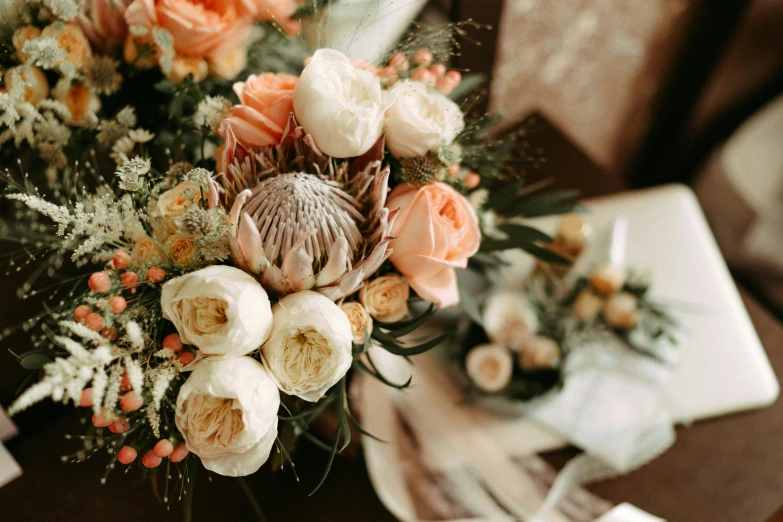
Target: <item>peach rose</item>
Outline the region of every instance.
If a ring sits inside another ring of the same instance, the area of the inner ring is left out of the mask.
[[[77,70],[81,70],[85,67],[92,57],[92,51],[88,40],[79,26],[71,24],[56,23],[45,27],[41,33],[42,37],[46,38],[50,37],[56,39],[58,48],[62,49],[66,51],[66,61],[74,66]]]
[[[296,11],[300,2],[296,0],[240,0],[239,3],[242,9],[253,16],[255,19],[263,21],[272,21],[278,23],[288,34],[297,34],[300,29],[300,22],[297,20],[292,20],[291,17]]]
[[[128,25],[138,25],[148,27],[160,27],[170,32],[174,39],[174,49],[178,55],[204,58],[227,53],[245,44],[249,40],[253,19],[233,0],[213,0],[209,2],[194,0],[133,0],[125,12],[125,19]]]
[[[476,214],[466,199],[451,187],[441,182],[434,182],[417,189],[407,184],[400,184],[391,193],[386,205],[390,210],[399,209],[391,234],[395,238],[390,245],[393,250],[390,260],[406,278],[411,286],[423,299],[443,307],[454,306],[459,302],[455,268],[466,268],[469,257],[476,253],[480,245],[481,235]]]
[[[24,100],[37,107],[49,94],[49,86],[45,75],[42,70],[37,67],[31,66],[26,68],[22,66],[18,66],[7,69],[4,79],[5,87],[9,90],[13,89],[15,79],[19,79],[25,87]]]
[[[280,142],[291,112],[293,112],[293,91],[299,77],[286,74],[263,73],[259,75],[252,75],[244,82],[234,83],[234,90],[240,100],[240,105],[232,106],[230,116],[223,121],[220,128],[220,133],[224,138],[229,124],[238,140],[244,147],[276,145]]]
[[[69,125],[78,126],[84,126],[88,122],[87,117],[92,115],[93,120],[97,121],[94,115],[100,110],[101,106],[100,98],[83,83],[78,81],[72,81],[66,78],[62,78],[55,87],[52,93],[55,98],[66,106],[70,112],[70,118],[65,120]]]

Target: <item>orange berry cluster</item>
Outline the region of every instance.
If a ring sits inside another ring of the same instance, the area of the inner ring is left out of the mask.
[[[111,262],[114,270],[92,273],[88,281],[88,285],[92,292],[98,294],[106,294],[114,288],[121,288],[131,294],[135,293],[140,281],[139,276],[135,271],[127,270],[131,263],[130,254],[121,250],[115,253]],[[110,340],[117,339],[117,329],[112,326],[106,327],[104,316],[85,304],[81,304],[75,308],[74,313],[75,320],[84,324],[92,330],[101,332],[104,337]],[[121,295],[115,295],[108,298],[108,309],[112,314],[122,314],[127,306],[127,300]],[[166,274],[162,268],[155,266],[148,268],[145,279],[153,284],[162,282],[165,278]],[[119,285],[115,287],[112,278],[119,275]],[[120,270],[126,270],[120,275]]]
[[[387,87],[392,85],[399,80],[400,75],[410,71],[409,76],[411,80],[423,82],[433,87],[445,95],[450,94],[460,83],[462,79],[460,71],[455,70],[447,70],[444,64],[433,64],[434,56],[432,52],[427,49],[419,49],[414,54],[411,60],[401,53],[397,53],[391,56],[387,65],[379,69],[378,73]]]

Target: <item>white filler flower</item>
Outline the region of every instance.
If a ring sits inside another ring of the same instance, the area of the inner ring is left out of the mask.
[[[395,84],[393,88],[384,92],[384,100],[389,107],[386,113],[386,145],[397,158],[408,158],[425,156],[427,152],[437,150],[442,143],[451,144],[455,138],[464,128],[463,114],[459,106],[441,93],[431,89],[421,82],[408,81]]]
[[[352,363],[352,327],[346,313],[337,305],[321,294],[313,291],[301,291],[282,298],[273,308],[273,324],[270,338],[262,348],[263,360],[279,387],[284,393],[297,396],[307,401],[316,402],[345,375]]]
[[[356,69],[345,55],[333,49],[319,49],[303,72],[294,90],[293,103],[296,119],[324,153],[337,158],[344,158],[360,156],[369,150],[381,136],[384,126],[384,110],[382,100],[380,79],[368,71]]]
[[[277,436],[278,410],[280,402],[279,391],[263,365],[249,357],[231,357],[227,358],[207,358],[200,363],[182,386],[176,401],[175,423],[184,437],[187,449],[199,456],[204,466],[209,470],[224,476],[245,476],[256,472],[267,460]]]
[[[161,301],[164,318],[173,322],[183,342],[196,346],[204,355],[225,356],[245,355],[259,348],[268,338],[272,324],[271,306],[266,291],[254,278],[243,271],[233,267],[216,265],[199,270],[171,280],[162,287]]]

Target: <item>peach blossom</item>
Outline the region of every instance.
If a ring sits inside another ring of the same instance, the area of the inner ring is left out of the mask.
[[[450,186],[440,182],[434,182],[417,189],[407,184],[400,184],[389,195],[387,206],[390,210],[400,209],[394,223],[391,235],[395,238],[390,245],[393,250],[390,260],[406,278],[413,289],[424,299],[442,307],[455,306],[459,301],[455,268],[466,268],[469,257],[476,253],[480,244],[481,235],[476,214],[466,199]]]
[[[171,33],[174,39],[174,49],[178,55],[204,58],[227,53],[245,44],[250,36],[253,19],[235,0],[213,0],[206,2],[195,0],[133,0],[125,12],[125,20],[130,25],[139,25],[151,28],[158,27],[165,29]]]
[[[244,82],[234,83],[234,89],[241,103],[231,108],[230,116],[221,122],[220,133],[224,138],[229,125],[238,140],[244,147],[256,146],[260,147],[278,144],[281,140],[293,108],[293,91],[299,77],[286,74],[263,73],[259,75],[252,75]]]

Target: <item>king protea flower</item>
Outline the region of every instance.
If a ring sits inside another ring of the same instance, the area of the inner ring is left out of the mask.
[[[389,167],[382,168],[383,144],[381,140],[364,156],[350,160],[333,159],[320,151],[291,116],[280,145],[256,149],[245,149],[236,143],[229,127],[223,161],[226,172],[226,190],[229,200],[233,199],[230,215],[231,228],[230,243],[233,260],[236,266],[255,276],[267,290],[279,295],[304,290],[316,290],[334,301],[356,292],[391,254],[389,235],[395,214],[385,207]]]

